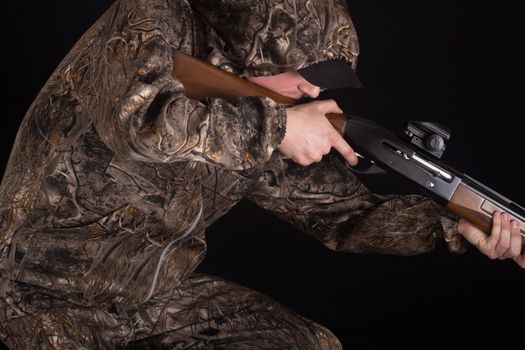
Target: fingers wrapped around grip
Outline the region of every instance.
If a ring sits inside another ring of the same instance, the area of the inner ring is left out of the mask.
[[[287,120],[286,133],[282,142],[278,147],[281,152],[299,164],[305,166],[309,165],[314,162],[320,162],[323,156],[329,153],[332,147],[336,149],[351,165],[357,164],[357,157],[351,147],[333,126],[325,116],[329,113],[344,113],[334,100],[323,100],[294,106],[287,109]]]

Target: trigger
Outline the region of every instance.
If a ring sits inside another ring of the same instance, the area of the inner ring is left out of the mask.
[[[368,175],[388,175],[387,171],[380,167],[372,161],[367,159],[360,154],[356,152],[356,154],[359,159],[357,166],[350,166],[347,162],[346,165],[352,172],[359,174]]]

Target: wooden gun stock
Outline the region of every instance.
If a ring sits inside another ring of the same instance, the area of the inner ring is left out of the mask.
[[[218,97],[226,100],[232,103],[237,97],[244,96],[261,96],[268,97],[278,103],[285,104],[295,104],[295,100],[281,95],[273,91],[230,73],[213,65],[180,52],[177,52],[174,58],[173,73],[184,86],[186,90],[186,95],[192,99],[201,100],[207,97]]]

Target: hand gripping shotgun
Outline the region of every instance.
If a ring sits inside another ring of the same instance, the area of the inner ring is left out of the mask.
[[[519,222],[521,235],[525,238],[525,209],[512,201],[465,174],[457,171],[439,160],[442,155],[450,138],[450,131],[438,123],[424,122],[409,122],[401,134],[396,134],[384,128],[372,120],[344,114],[327,114],[327,118],[353,148],[356,153],[367,161],[366,169],[349,167],[354,172],[364,174],[373,174],[396,173],[416,184],[419,188],[446,206],[448,210],[460,217],[465,219],[485,232],[490,233],[492,215],[495,210],[508,213],[511,218]],[[175,52],[174,57],[173,74],[185,87],[187,96],[192,99],[201,100],[207,97],[220,97],[232,103],[238,96],[262,96],[270,98],[279,104],[296,104],[295,100],[281,95],[210,64],[181,52]]]

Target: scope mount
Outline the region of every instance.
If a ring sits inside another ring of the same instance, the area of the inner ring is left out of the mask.
[[[408,121],[406,126],[400,134],[400,137],[406,141],[416,146],[427,153],[437,158],[441,158],[446,148],[446,142],[450,140],[451,135],[451,131],[440,123],[434,122],[412,121]]]

